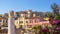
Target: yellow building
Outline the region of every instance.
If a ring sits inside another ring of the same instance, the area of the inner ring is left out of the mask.
[[[15,24],[16,28],[20,28],[22,25],[22,28],[26,28],[27,26],[27,25],[26,21],[24,17],[19,17],[16,21],[15,19]]]

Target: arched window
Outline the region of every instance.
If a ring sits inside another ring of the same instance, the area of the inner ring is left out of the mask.
[[[35,19],[34,22],[37,23],[38,23],[38,20]]]
[[[32,20],[30,20],[30,23],[32,23]]]

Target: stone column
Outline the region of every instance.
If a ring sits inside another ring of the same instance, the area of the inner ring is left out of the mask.
[[[9,14],[8,23],[8,34],[15,34],[14,22],[15,18],[14,20],[14,13],[15,12],[11,11],[7,14]]]

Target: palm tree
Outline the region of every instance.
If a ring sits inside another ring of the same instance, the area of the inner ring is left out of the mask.
[[[54,15],[58,15],[59,13],[59,7],[55,2],[52,6],[51,4],[51,7],[54,13]]]

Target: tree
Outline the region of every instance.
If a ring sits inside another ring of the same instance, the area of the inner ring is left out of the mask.
[[[59,13],[59,7],[55,2],[52,6],[51,4],[51,7],[54,13],[54,15],[58,15]]]
[[[58,6],[55,2],[51,7],[53,11],[54,15],[54,17],[52,21],[52,26],[55,26],[55,27],[53,27],[54,33],[56,33],[55,30],[56,32],[56,27],[57,27],[60,26],[60,19],[59,8],[59,4]],[[51,23],[51,20],[50,21]]]
[[[45,17],[49,18],[54,17],[53,13],[49,12],[46,12],[44,16]]]
[[[53,9],[54,17],[55,19],[60,20],[60,16],[59,11],[60,8],[58,4],[54,3],[55,4],[51,5],[52,11]]]

